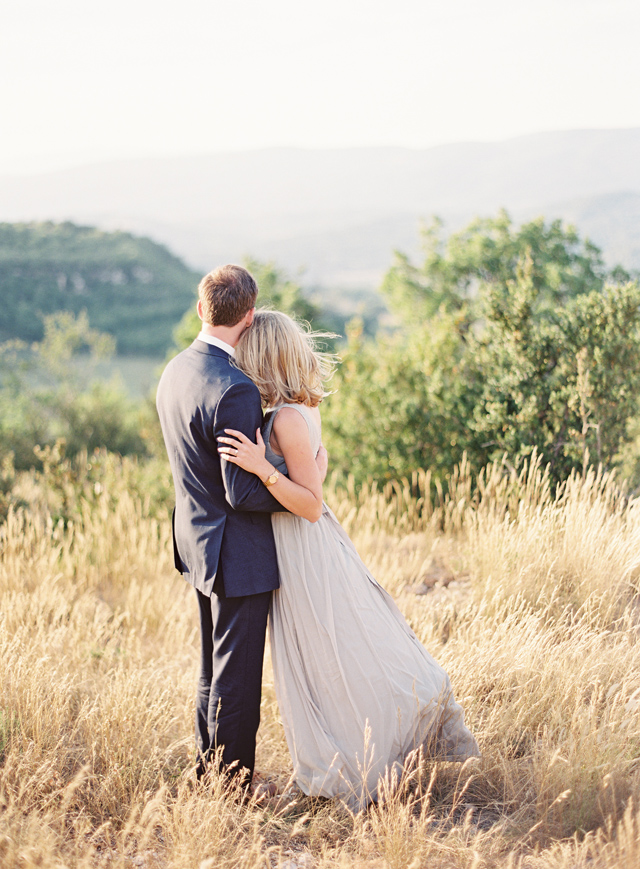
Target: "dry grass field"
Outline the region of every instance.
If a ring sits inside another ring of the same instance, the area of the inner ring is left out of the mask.
[[[219,785],[197,786],[192,773],[192,716],[198,649],[194,593],[172,569],[165,468],[102,456],[72,462],[49,460],[46,474],[23,475],[5,486],[5,520],[0,526],[0,861],[3,869],[38,867],[265,869],[499,867],[527,869],[638,869],[640,860],[640,502],[627,499],[607,475],[577,476],[555,493],[537,464],[518,472],[494,465],[473,481],[464,466],[456,471],[446,496],[422,474],[406,485],[357,492],[327,485],[327,498],[379,580],[391,591],[424,644],[446,668],[484,756],[464,765],[426,763],[377,805],[355,817],[339,804],[301,799],[243,806],[226,797]],[[286,785],[291,771],[267,660],[258,751],[258,767]]]

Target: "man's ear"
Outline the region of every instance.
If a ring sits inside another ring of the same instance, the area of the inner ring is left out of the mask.
[[[200,319],[204,322],[202,303],[203,302],[199,299],[197,303],[197,313]]]
[[[247,314],[245,320],[245,326],[248,328],[252,324],[254,317],[255,311],[255,307],[253,307]]]

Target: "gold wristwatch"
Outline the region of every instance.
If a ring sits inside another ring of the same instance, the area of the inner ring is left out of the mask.
[[[273,473],[265,480],[263,481],[265,486],[269,487],[275,484],[279,478],[280,474],[278,470],[274,469]]]

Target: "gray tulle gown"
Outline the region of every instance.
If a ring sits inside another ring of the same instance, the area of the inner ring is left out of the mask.
[[[289,513],[272,514],[281,586],[273,595],[270,617],[270,636],[276,693],[297,784],[306,795],[339,798],[356,811],[377,799],[380,778],[400,772],[408,755],[422,745],[429,756],[439,759],[461,761],[480,754],[475,739],[465,725],[463,709],[454,701],[449,678],[416,637],[389,594],[374,580],[331,510],[325,504],[321,518],[315,524]],[[268,460],[282,472],[286,472],[285,460],[270,449],[269,438],[275,415],[282,406],[294,407],[307,421],[314,453],[320,447],[321,431],[304,405],[280,405],[269,416],[264,433]]]

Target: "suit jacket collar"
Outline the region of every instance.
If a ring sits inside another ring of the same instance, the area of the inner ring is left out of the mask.
[[[220,347],[232,356],[235,356],[235,350],[232,345],[220,338],[206,333],[203,328],[196,337],[197,339],[202,341],[205,343]]]
[[[229,353],[217,346],[208,343],[196,338],[192,343],[191,347],[198,352],[208,355],[213,355],[228,360],[232,358]]]

